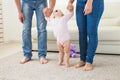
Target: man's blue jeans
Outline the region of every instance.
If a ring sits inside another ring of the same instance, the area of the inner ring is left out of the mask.
[[[80,59],[85,62],[93,63],[93,59],[95,54],[98,43],[98,25],[104,9],[104,1],[102,0],[93,0],[93,6],[92,4],[93,10],[92,8],[92,13],[88,14],[89,15],[84,15],[84,8],[87,1],[88,0],[77,0],[76,9],[76,19],[79,32],[79,37],[80,53]]]
[[[23,43],[22,46],[23,48],[24,56],[31,59],[32,55],[32,45],[31,36],[32,20],[33,14],[35,10],[37,22],[38,40],[38,56],[39,58],[44,57],[46,57],[47,49],[47,38],[46,23],[47,23],[44,17],[43,11],[43,7],[44,9],[47,5],[47,1],[45,0],[22,0],[22,4],[21,6],[24,17],[23,26],[22,38],[23,42],[22,40]]]

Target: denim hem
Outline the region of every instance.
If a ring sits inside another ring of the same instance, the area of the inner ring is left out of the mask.
[[[47,58],[44,56],[40,56],[39,59],[43,58]]]
[[[80,59],[80,61],[87,62],[84,60]]]
[[[92,62],[90,61],[85,61],[88,63],[93,64],[93,60]]]
[[[30,59],[31,61],[31,57],[26,55],[24,55],[25,57]]]

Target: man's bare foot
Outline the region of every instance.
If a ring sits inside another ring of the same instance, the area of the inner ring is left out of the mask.
[[[24,58],[18,63],[23,64],[30,61],[31,59],[26,57]]]
[[[88,71],[93,70],[93,65],[90,63],[86,63],[84,67],[84,71]]]
[[[48,63],[48,60],[44,58],[40,58],[40,62],[41,64],[45,64]]]
[[[85,62],[83,61],[79,61],[78,63],[73,66],[76,68],[77,68],[81,67],[85,65]]]

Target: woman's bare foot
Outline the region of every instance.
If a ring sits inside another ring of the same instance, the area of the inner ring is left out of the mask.
[[[24,58],[18,63],[23,64],[30,61],[31,59],[26,57]]]
[[[48,61],[46,58],[40,58],[40,62],[41,64],[45,64],[49,62]]]
[[[76,68],[77,68],[81,67],[85,65],[85,62],[83,61],[79,61],[78,63],[73,66]]]
[[[84,69],[84,71],[88,71],[93,70],[93,65],[90,63],[86,63]]]

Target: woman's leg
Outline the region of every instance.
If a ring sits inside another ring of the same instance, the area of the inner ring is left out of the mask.
[[[79,2],[82,4],[77,5],[76,8],[76,19],[79,32],[79,39],[80,53],[80,61],[73,67],[76,67],[77,68],[82,66],[85,65],[86,58],[87,52],[87,29],[86,25],[87,27],[86,22],[86,17],[83,12],[84,11],[84,7],[85,3],[83,1]]]
[[[97,1],[93,1],[93,8],[92,13],[88,14],[87,17],[87,28],[88,42],[88,51],[87,55],[86,62],[93,63],[93,58],[95,54],[96,49],[98,44],[98,25],[103,12],[104,7],[102,2],[104,1],[102,0],[95,0]],[[102,4],[98,6],[97,7],[97,3]]]
[[[86,60],[87,63],[85,67],[85,70],[90,70],[94,67],[92,67],[93,60],[96,50],[98,43],[98,32],[97,34],[98,30],[98,25],[103,12],[104,7],[103,0],[97,0],[93,1],[93,8],[92,13],[88,14],[87,17],[87,28],[88,42],[88,48],[87,52],[88,50]]]

